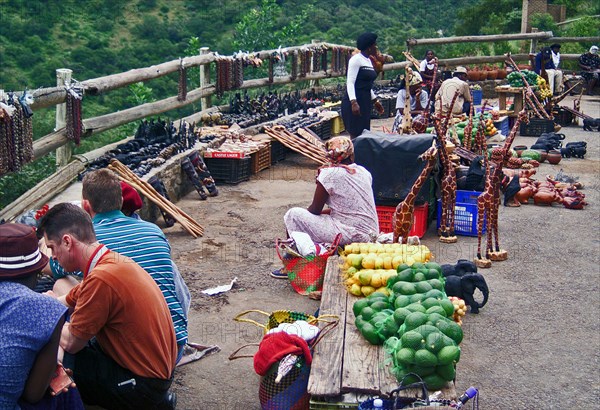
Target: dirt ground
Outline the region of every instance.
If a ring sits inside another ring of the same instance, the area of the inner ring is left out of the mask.
[[[569,141],[588,141],[586,159],[563,159],[559,165],[541,164],[535,179],[542,180],[546,174],[554,175],[562,168],[566,174],[580,177],[589,204],[585,210],[568,210],[562,206],[542,207],[531,205],[514,208],[500,207],[500,245],[510,253],[508,261],[495,263],[483,273],[491,290],[489,302],[478,315],[468,314],[464,321],[465,337],[457,370],[456,390],[459,394],[472,385],[479,389],[481,409],[513,408],[518,409],[597,408],[600,394],[600,141],[600,132],[583,132],[580,125],[562,128]],[[220,185],[220,196],[200,202],[194,191],[177,203],[205,227],[205,236],[195,240],[177,226],[165,230],[172,245],[174,258],[191,290],[193,298],[189,327],[190,341],[218,345],[222,351],[179,368],[174,376],[179,409],[259,409],[258,393],[259,377],[254,373],[252,359],[227,360],[234,350],[248,343],[261,341],[261,329],[250,324],[233,322],[234,316],[247,309],[259,309],[268,312],[285,309],[315,312],[320,302],[296,294],[286,280],[272,279],[267,273],[281,266],[274,250],[274,239],[284,235],[283,214],[292,206],[308,207],[314,190],[315,164],[297,154],[290,154],[286,160],[252,177],[250,181],[231,186]],[[441,244],[437,239],[434,220],[422,241],[430,248],[438,263],[454,263],[459,259],[473,259],[478,239],[461,235],[457,244]],[[237,276],[237,282],[232,291],[216,296],[205,296],[200,290],[228,283]],[[584,97],[581,110],[595,117],[600,117],[599,97]],[[514,144],[532,145],[536,138],[518,137]],[[388,123],[382,120],[372,122],[372,129],[376,131]],[[562,105],[572,106],[572,99],[567,98]]]

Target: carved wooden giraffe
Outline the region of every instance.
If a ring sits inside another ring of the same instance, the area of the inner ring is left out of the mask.
[[[500,202],[500,190],[503,174],[503,163],[511,157],[510,148],[518,130],[521,122],[527,119],[525,110],[522,110],[519,114],[517,119],[509,135],[506,139],[502,148],[496,148],[492,151],[491,162],[486,168],[486,177],[484,190],[477,200],[478,216],[478,240],[477,257],[474,261],[478,267],[487,268],[491,266],[491,261],[497,261],[506,260],[508,256],[506,251],[500,249],[498,234],[498,210]],[[484,219],[487,215],[488,227],[486,253],[484,258],[482,258],[481,249],[481,242]],[[495,239],[495,248],[493,245]]]
[[[441,202],[442,214],[439,233],[441,242],[450,243],[454,243],[458,240],[454,234],[454,209],[456,201],[456,192],[457,188],[456,173],[454,166],[448,155],[446,148],[446,135],[452,116],[452,109],[459,94],[457,90],[452,98],[448,112],[443,120],[439,118],[433,123],[436,130],[438,155],[442,164],[441,183]]]
[[[469,118],[467,124],[464,129],[464,134],[462,144],[465,149],[469,151],[473,150],[471,149],[472,142],[473,120],[474,108],[474,104],[470,104]],[[472,93],[471,91],[471,101],[474,101]]]
[[[411,189],[403,201],[399,203],[393,215],[393,223],[394,227],[393,238],[393,242],[396,243],[401,236],[403,243],[407,243],[409,233],[413,223],[414,203],[417,196],[422,186],[428,177],[435,163],[437,156],[437,150],[434,142],[431,147],[418,157],[422,160],[426,161],[426,165],[413,185]]]
[[[403,115],[402,123],[398,134],[415,134],[412,125],[412,119],[410,107],[410,81],[413,76],[413,70],[409,67],[406,68],[405,85],[405,99]]]

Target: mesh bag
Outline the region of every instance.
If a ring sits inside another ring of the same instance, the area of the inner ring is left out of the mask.
[[[287,274],[293,288],[300,294],[307,295],[315,291],[321,291],[323,286],[323,281],[327,259],[336,252],[338,246],[341,239],[341,234],[338,234],[325,254],[307,257],[299,256],[281,256],[284,249],[283,241],[279,239],[276,240],[276,250],[278,255],[284,266],[283,271]]]
[[[272,329],[277,327],[282,323],[293,323],[298,320],[303,320],[311,324],[315,325],[319,322],[325,322],[330,323],[333,321],[337,322],[340,318],[335,315],[323,315],[316,317],[303,312],[292,311],[288,310],[278,310],[270,313],[259,310],[248,310],[240,313],[234,318],[234,321],[251,323],[263,329],[265,334]],[[256,313],[267,317],[267,323],[263,324],[251,319],[246,318],[244,317],[251,313]]]
[[[310,395],[307,391],[308,382],[310,371],[310,366],[305,363],[304,355],[301,357],[291,370],[281,379],[279,383],[275,383],[279,362],[273,364],[266,375],[261,378],[259,389],[259,397],[262,410],[300,410],[309,408]]]

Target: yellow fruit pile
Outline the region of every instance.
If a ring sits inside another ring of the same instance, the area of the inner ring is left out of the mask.
[[[462,317],[464,317],[466,313],[467,309],[467,307],[463,299],[453,296],[448,297],[454,306],[454,311],[453,320],[457,323],[462,326]]]
[[[389,295],[389,291],[386,287],[388,279],[398,274],[396,270],[400,264],[412,265],[417,262],[427,263],[431,257],[431,251],[424,245],[389,244],[369,243],[353,243],[345,246],[342,256],[344,262],[342,269],[344,276],[344,282],[350,293],[356,296],[367,296],[376,291]]]
[[[538,96],[542,99],[544,99],[552,97],[552,92],[549,88],[549,86],[546,81],[545,79],[540,76],[538,76],[537,81],[537,85],[538,87],[537,92]]]
[[[486,119],[485,122],[485,127],[486,127],[485,131],[485,135],[488,136],[492,136],[499,132],[498,131],[495,126],[492,119]]]

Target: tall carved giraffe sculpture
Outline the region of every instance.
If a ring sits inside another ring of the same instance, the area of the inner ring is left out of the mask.
[[[418,157],[422,160],[426,161],[426,165],[413,185],[411,189],[403,201],[397,205],[396,209],[393,215],[393,223],[394,227],[393,238],[395,244],[401,236],[403,243],[407,243],[409,233],[413,223],[414,203],[417,196],[421,188],[428,177],[434,165],[437,158],[437,150],[434,142],[431,147]]]
[[[410,107],[410,82],[413,76],[413,70],[409,67],[406,68],[405,83],[405,89],[406,91],[403,114],[401,126],[400,125],[398,134],[413,134],[417,133],[413,130],[412,123],[412,119]]]
[[[471,151],[472,139],[473,124],[474,104],[471,104],[470,106],[468,122],[464,129],[464,134],[462,144],[466,150]],[[471,101],[473,101],[473,96],[471,91]]]
[[[500,202],[500,188],[503,176],[503,163],[511,157],[510,148],[518,130],[521,122],[527,120],[526,110],[522,110],[519,114],[517,119],[509,135],[506,139],[502,148],[495,148],[492,152],[491,159],[491,163],[487,166],[485,186],[484,190],[477,199],[478,219],[478,241],[477,256],[474,261],[477,266],[481,268],[489,268],[492,261],[502,261],[508,258],[507,251],[501,250],[498,237],[498,210]],[[481,243],[484,218],[487,214],[488,226],[485,258],[482,257],[481,248]],[[492,245],[495,240],[495,247]]]
[[[446,136],[452,115],[452,109],[455,103],[459,93],[455,92],[448,111],[444,119],[437,118],[434,124],[437,136],[437,148],[440,161],[442,165],[441,178],[441,205],[442,213],[439,232],[441,242],[448,243],[455,243],[458,239],[454,234],[454,223],[455,215],[454,210],[456,202],[456,194],[457,186],[456,173],[454,165],[450,159],[446,147]]]

